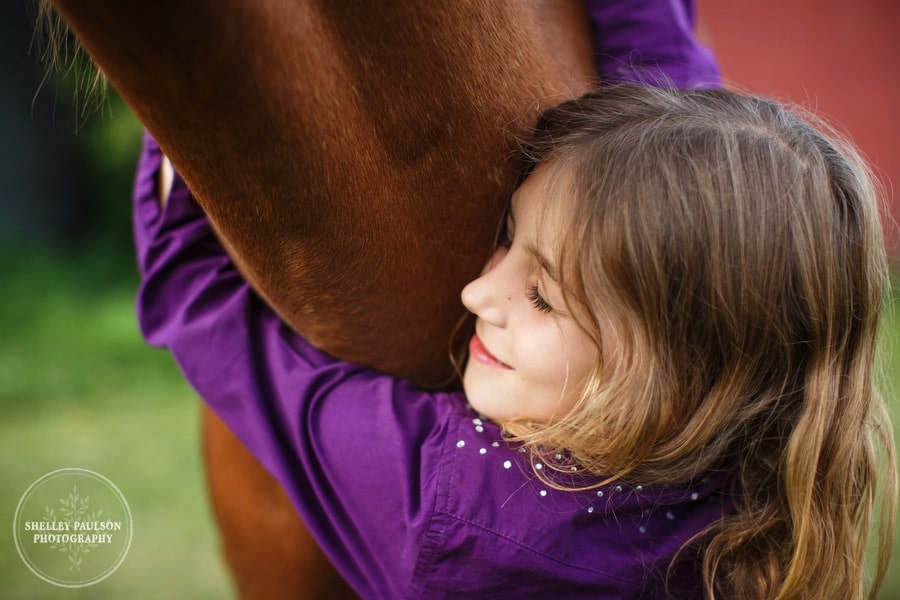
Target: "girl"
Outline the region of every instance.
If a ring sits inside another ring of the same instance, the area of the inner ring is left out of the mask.
[[[527,176],[512,198],[502,242],[480,277],[462,290],[462,302],[476,317],[460,393],[428,393],[400,380],[326,356],[287,329],[243,282],[182,186],[176,186],[163,211],[153,199],[161,157],[155,146],[147,149],[136,189],[135,227],[143,281],[138,302],[141,325],[149,343],[170,348],[193,386],[282,484],[325,551],[356,591],[366,598],[504,597],[627,598],[641,597],[858,598],[864,595],[863,559],[879,490],[884,526],[872,595],[884,573],[895,497],[891,430],[872,380],[876,331],[886,283],[886,263],[872,180],[853,150],[774,103],[722,91],[668,91],[625,85],[602,89],[547,111],[523,152]],[[877,450],[886,455],[884,478],[878,476]]]

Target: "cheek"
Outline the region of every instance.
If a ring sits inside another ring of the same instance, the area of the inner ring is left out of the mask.
[[[554,382],[559,393],[564,393],[567,397],[580,394],[587,379],[595,369],[599,359],[599,352],[592,340],[577,328],[572,328],[562,334],[558,333],[551,338],[546,339],[543,345],[544,365],[547,383]],[[553,354],[549,354],[551,347]]]
[[[557,393],[561,392],[569,380],[584,368],[584,364],[591,361],[585,354],[589,348],[571,340],[567,340],[564,334],[556,325],[536,330],[533,334],[528,336],[526,342],[523,346],[526,350],[528,356],[527,361],[531,375],[532,383],[541,385]]]

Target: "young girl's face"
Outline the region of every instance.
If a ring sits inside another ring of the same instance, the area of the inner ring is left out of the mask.
[[[562,238],[563,212],[570,202],[559,193],[547,193],[547,168],[539,168],[524,182],[513,196],[507,226],[510,243],[497,249],[479,278],[468,284],[462,291],[462,302],[477,318],[463,379],[464,388],[469,402],[477,412],[494,420],[525,419],[542,422],[549,422],[564,416],[579,398],[585,383],[599,360],[597,347],[566,310],[561,289],[556,279],[557,267],[553,262],[557,245]]]

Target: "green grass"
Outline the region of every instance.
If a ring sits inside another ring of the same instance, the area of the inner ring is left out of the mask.
[[[6,247],[0,271],[4,297],[0,305],[0,541],[0,598],[17,599],[191,598],[229,599],[235,597],[222,561],[206,495],[200,454],[199,403],[166,353],[145,347],[138,334],[133,308],[136,277],[127,257]],[[118,571],[97,585],[81,589],[61,589],[36,578],[17,556],[10,528],[16,503],[30,483],[51,470],[72,466],[95,470],[114,481],[129,501],[134,519],[134,538],[128,557]],[[895,394],[900,388],[900,302],[894,302],[884,329],[883,360],[895,424],[900,418],[900,402]],[[895,556],[881,598],[900,598],[900,556]]]
[[[879,350],[879,364],[882,374],[880,385],[887,401],[892,420],[897,451],[897,459],[900,463],[900,284],[900,277],[895,276],[891,302],[882,329]],[[900,543],[900,518],[895,530],[892,544],[893,552],[886,577],[879,598],[886,600],[895,600],[900,599]]]
[[[7,249],[0,277],[4,291],[0,314],[0,516],[0,599],[165,598],[235,598],[223,564],[205,492],[199,442],[199,404],[167,354],[144,346],[137,329],[133,308],[136,277],[121,257],[73,257],[68,253]],[[28,486],[41,475],[63,467],[80,467],[103,473],[119,487],[131,506],[134,522],[133,543],[124,564],[111,576],[94,586],[78,589],[59,588],[36,578],[19,558],[12,539],[11,523],[17,502]]]

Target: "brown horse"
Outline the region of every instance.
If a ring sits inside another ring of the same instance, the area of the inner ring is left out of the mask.
[[[160,1],[54,0],[53,4],[103,71],[156,139],[207,212],[242,272],[287,322],[315,344],[337,356],[383,369],[426,385],[443,385],[452,379],[447,343],[462,312],[457,293],[482,267],[514,176],[506,161],[515,134],[529,126],[540,107],[577,95],[594,79],[587,17],[579,0],[399,0],[363,3],[344,0]],[[209,485],[228,560],[243,598],[334,597],[351,594],[312,542],[281,489],[210,412],[205,413],[204,436]]]

